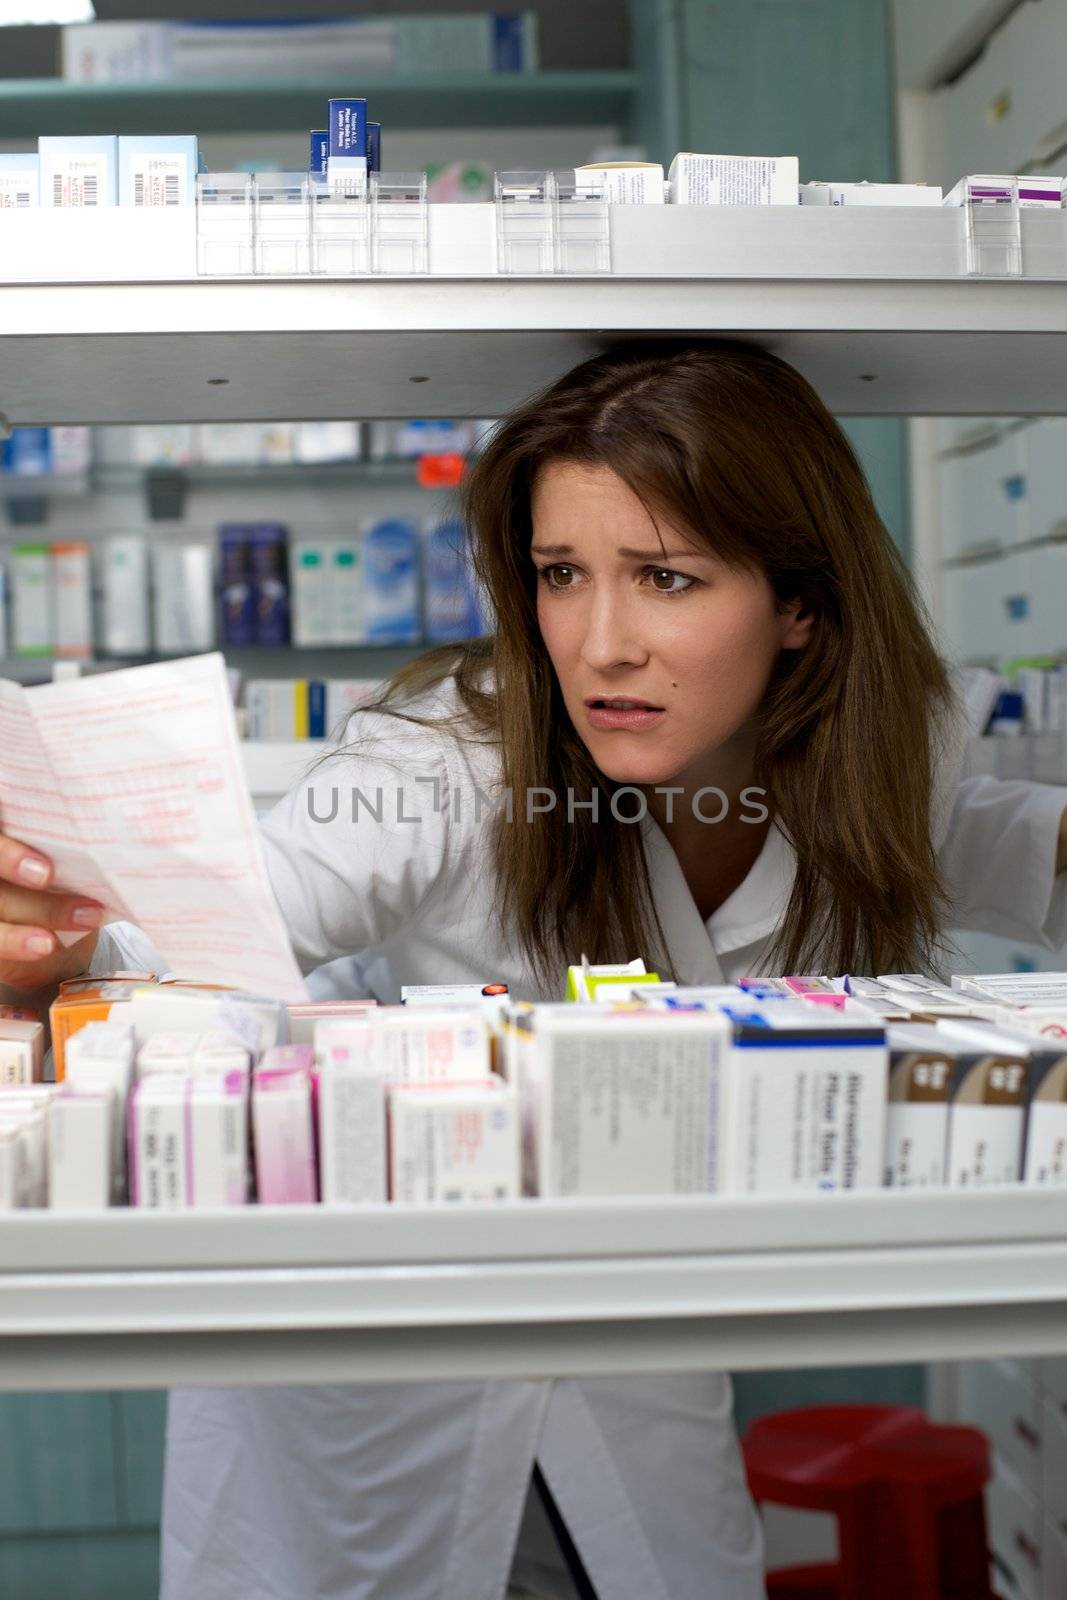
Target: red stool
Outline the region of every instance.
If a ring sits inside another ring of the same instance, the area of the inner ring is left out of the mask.
[[[990,1475],[988,1442],[977,1429],[931,1424],[918,1409],[890,1406],[841,1405],[793,1410],[758,1419],[745,1434],[743,1448],[750,1488],[755,1500],[830,1513],[838,1520],[838,1563],[790,1569],[767,1575],[769,1600],[997,1600],[990,1586],[983,1489]]]

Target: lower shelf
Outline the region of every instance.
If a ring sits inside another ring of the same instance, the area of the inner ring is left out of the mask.
[[[123,1211],[77,1216],[25,1213],[0,1219],[0,1387],[18,1389],[268,1384],[795,1367],[1067,1352],[1067,1193],[1020,1188],[972,1194],[942,1191],[819,1196],[786,1203],[774,1197],[522,1202],[483,1208],[265,1208],[179,1215]]]

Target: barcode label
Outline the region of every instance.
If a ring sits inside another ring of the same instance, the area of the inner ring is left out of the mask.
[[[61,174],[56,174],[53,179],[53,206],[60,207],[63,205],[63,179]]]
[[[30,195],[28,191],[20,191],[16,193],[15,202],[16,207],[29,207],[30,203]]]
[[[176,173],[165,175],[164,182],[164,203],[167,206],[180,204],[180,192],[179,179]]]
[[[98,180],[95,174],[88,174],[83,178],[82,187],[82,205],[87,206],[96,206],[98,202]]]
[[[134,186],[134,203],[135,207],[143,207],[145,203],[145,186],[143,173],[139,172],[135,175]]]

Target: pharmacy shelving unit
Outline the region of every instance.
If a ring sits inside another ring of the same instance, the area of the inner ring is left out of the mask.
[[[333,81],[221,79],[135,83],[82,84],[58,79],[0,81],[0,138],[36,138],[38,134],[151,133],[194,127],[200,134],[240,132],[253,129],[301,131],[320,126],[326,101],[353,93],[353,73]],[[461,106],[463,126],[483,128],[618,125],[627,123],[639,94],[640,78],[635,71],[621,70],[412,75],[356,73],[359,93],[368,99],[386,128],[451,127]]]
[[[1021,1189],[996,1193],[875,1193],[801,1198],[527,1201],[478,1208],[258,1208],[183,1215],[121,1211],[82,1216],[22,1213],[0,1220],[0,1387],[32,1389],[78,1387],[155,1387],[171,1383],[290,1383],[768,1368],[1067,1351],[1067,1205],[1062,1195]]]
[[[94,1217],[22,1214],[0,1220],[0,1384],[13,1388],[81,1385],[314,1381],[815,1365],[1067,1352],[1067,1194],[1019,1189],[982,1193],[878,1193],[802,1198],[528,1202],[472,1209],[266,1210],[174,1215],[116,1211]],[[910,276],[887,253],[895,223],[885,214],[671,216],[668,207],[645,270],[595,278],[531,278],[23,283],[0,288],[0,411],[18,423],[494,415],[612,340],[724,333],[773,348],[807,374],[835,412],[1027,414],[1067,409],[1067,284],[1050,266],[1022,281],[968,281],[953,273],[955,218],[896,216],[922,257]],[[1067,261],[1067,217],[1027,220],[1031,263]],[[670,229],[708,228],[701,255],[680,255]]]
[[[205,422],[387,415],[496,416],[611,340],[717,332],[764,343],[802,370],[837,414],[1054,412],[1066,397],[1067,283],[991,283],[678,278],[673,280],[613,279],[568,281],[415,279],[372,282],[305,281],[11,286],[0,288],[0,413],[19,425],[200,419]]]

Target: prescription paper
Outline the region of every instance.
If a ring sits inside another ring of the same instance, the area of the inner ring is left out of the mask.
[[[53,858],[58,887],[99,899],[111,920],[128,920],[141,928],[176,973],[253,990],[288,1002],[306,1000],[306,991],[264,865],[256,823],[242,767],[225,665],[220,654],[212,654],[30,688],[0,679],[0,830]]]

